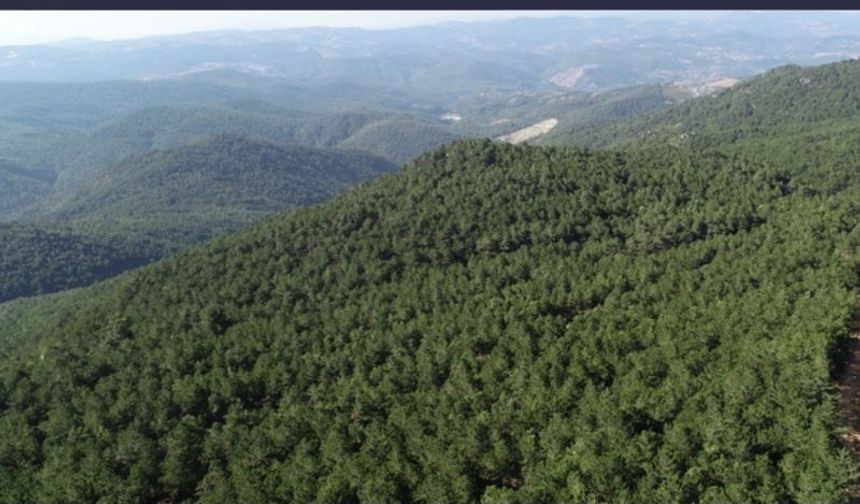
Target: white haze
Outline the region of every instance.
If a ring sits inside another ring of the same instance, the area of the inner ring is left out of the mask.
[[[398,28],[450,21],[471,21],[525,17],[546,17],[569,16],[588,17],[611,16],[634,16],[642,18],[683,17],[697,18],[713,15],[707,11],[566,11],[553,10],[537,11],[519,10],[515,11],[6,11],[0,12],[0,45],[21,45],[40,44],[78,38],[101,40],[113,40],[223,29],[257,30],[315,26],[340,27],[358,27],[372,29]]]

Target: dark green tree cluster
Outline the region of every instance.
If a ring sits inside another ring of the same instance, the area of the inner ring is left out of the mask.
[[[220,232],[232,231],[277,212],[319,202],[352,186],[397,169],[396,165],[377,157],[360,152],[300,147],[282,147],[230,135],[221,135],[175,149],[156,150],[129,158],[114,166],[91,185],[47,209],[42,218],[70,223],[93,234],[121,234],[138,241],[149,239],[168,251],[205,240]]]
[[[427,116],[393,111],[367,112],[312,112],[282,108],[266,102],[241,100],[193,107],[164,106],[144,108],[106,120],[93,127],[80,127],[56,139],[34,128],[42,142],[34,142],[27,136],[27,142],[10,146],[6,150],[14,161],[23,166],[54,170],[58,175],[56,188],[65,191],[84,186],[114,164],[130,156],[142,154],[154,149],[172,149],[219,135],[239,136],[283,146],[298,146],[358,150],[377,155],[397,164],[403,164],[428,149],[437,147],[460,137],[449,126]],[[0,121],[0,133],[4,127]]]
[[[284,210],[317,203],[351,187],[397,169],[397,165],[364,152],[300,147],[282,147],[229,135],[219,135],[183,147],[154,151],[128,158],[113,166],[93,183],[70,196],[57,191],[37,213],[40,217],[25,225],[0,225],[0,302],[87,285],[150,262],[188,246],[237,229]],[[8,192],[21,191],[9,203],[32,197],[21,180],[39,180],[45,173],[31,174],[21,169],[0,165],[0,183],[7,173],[13,183]],[[43,192],[51,183],[44,180]]]
[[[0,303],[16,298],[54,292],[87,285],[153,261],[158,257],[158,251],[126,246],[107,239],[78,234],[68,229],[10,224],[0,224]]]
[[[0,219],[6,218],[10,214],[36,202],[50,191],[55,177],[53,173],[23,169],[10,162],[0,159]]]
[[[0,502],[78,503],[83,502],[837,502],[855,468],[835,443],[831,360],[849,331],[857,292],[858,184],[823,192],[809,188],[790,171],[754,160],[665,147],[618,153],[503,145],[469,140],[426,154],[406,169],[314,207],[294,212],[90,289],[35,306],[29,317],[16,306],[15,324],[4,326],[0,306],[0,332],[16,328],[0,371]]]
[[[627,147],[639,143],[666,143],[691,145],[698,148],[721,148],[728,144],[749,140],[780,137],[826,130],[834,125],[855,122],[860,110],[860,60],[851,60],[808,68],[796,66],[787,66],[774,69],[717,95],[688,101],[678,106],[654,114],[635,117],[627,121],[590,125],[566,130],[552,137],[551,142],[555,144],[571,144],[595,147]]]
[[[340,148],[353,149],[369,152],[399,164],[405,163],[412,160],[420,154],[426,151],[454,141],[462,136],[447,126],[403,118],[391,118],[371,123],[356,131],[350,136],[336,145]]]

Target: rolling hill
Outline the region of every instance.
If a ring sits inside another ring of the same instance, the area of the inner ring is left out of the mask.
[[[542,143],[561,145],[575,145],[618,150],[666,144],[684,148],[723,153],[728,156],[741,156],[791,171],[797,179],[827,192],[839,191],[855,183],[860,177],[857,160],[860,137],[860,86],[860,60],[850,60],[816,67],[781,67],[713,96],[692,99],[670,109],[615,123],[604,123],[547,136]]]
[[[49,193],[54,183],[55,175],[51,172],[46,172],[24,169],[4,160],[0,160],[0,222],[8,214],[33,204]]]
[[[458,137],[444,125],[408,115],[382,112],[345,112],[331,113],[288,110],[263,102],[240,101],[202,107],[159,107],[142,109],[106,122],[93,129],[33,148],[17,158],[19,163],[51,170],[57,173],[55,191],[66,193],[89,183],[107,167],[129,156],[155,149],[175,148],[216,135],[227,134],[276,144],[324,148],[333,147],[361,150],[383,156],[396,163],[402,163],[417,155],[426,147],[436,147]]]
[[[403,170],[317,206],[288,214],[84,291],[0,307],[0,334],[11,334],[0,380],[0,478],[6,502],[178,501],[491,502],[569,501],[644,502],[829,502],[841,500],[854,470],[835,442],[831,368],[835,352],[848,336],[857,294],[857,184],[825,195],[794,180],[791,172],[742,159],[667,146],[621,153],[515,146],[468,140],[426,154]]]
[[[691,100],[670,109],[612,124],[603,124],[596,128],[573,129],[552,139],[553,143],[588,145],[596,147],[623,147],[639,143],[669,142],[675,144],[688,144],[697,148],[705,148],[736,143],[748,139],[756,139],[808,132],[855,117],[860,113],[858,78],[860,74],[860,60],[850,60],[816,67],[787,66],[774,69],[713,96]]]
[[[0,303],[21,297],[32,296],[85,286],[127,270],[149,263],[159,257],[157,251],[125,246],[106,239],[78,234],[68,229],[7,224],[0,224]]]
[[[108,168],[94,182],[67,196],[41,199],[28,207],[35,215],[24,224],[0,224],[0,302],[87,285],[154,261],[188,246],[239,228],[285,210],[317,203],[349,188],[396,169],[396,165],[362,152],[300,147],[281,147],[230,135],[219,135],[181,147],[151,151],[128,158]],[[47,175],[6,167],[13,184],[6,187],[10,197],[6,202],[10,211],[27,199],[32,200],[34,191],[48,192]]]
[[[410,161],[425,151],[430,150],[465,136],[444,125],[418,121],[406,118],[391,118],[370,123],[365,125],[337,144],[338,148],[354,149],[368,152],[400,164]]]
[[[767,66],[802,53],[808,61],[824,49],[855,50],[855,36],[820,38],[851,26],[850,19],[822,25],[780,14],[765,36],[750,37],[747,13],[700,25],[612,20],[451,24],[405,31],[317,30],[198,34],[131,47],[124,42],[30,52],[31,68],[9,65],[11,76],[102,78],[105,72],[254,90],[216,103],[136,108],[96,120],[61,142],[48,133],[34,164],[1,149],[0,180],[10,198],[5,216],[29,216],[29,225],[0,225],[0,300],[72,287],[80,289],[0,303],[0,503],[182,502],[495,503],[565,502],[790,503],[847,502],[858,487],[860,463],[839,440],[860,427],[846,425],[838,387],[855,332],[860,294],[860,61],[776,69],[708,97],[679,84],[616,89],[619,84]],[[265,94],[328,86],[346,90],[358,81],[382,94],[380,82],[411,86],[416,112],[281,109]],[[450,140],[471,130],[500,135],[551,119],[558,122],[532,146],[480,140]],[[112,62],[124,54],[124,66],[75,69],[44,64],[72,54]],[[221,46],[224,62],[188,68],[194,53]],[[33,132],[0,112],[0,126],[32,140]],[[259,51],[270,67],[247,66],[248,51]],[[164,259],[87,286],[150,259],[150,250]],[[399,169],[395,163],[426,147],[431,149]],[[455,74],[467,76],[448,88],[432,89]],[[635,29],[635,46],[612,42]],[[414,38],[410,50],[396,48],[404,32]],[[564,42],[547,47],[546,35],[561,33]],[[500,41],[499,31],[514,26],[517,34]],[[375,50],[395,46],[388,58],[376,58]],[[174,60],[166,45],[190,59]],[[756,43],[767,56],[749,57]],[[716,45],[701,46],[702,32]]]
[[[598,93],[590,93],[575,91],[560,91],[541,93],[485,93],[459,100],[452,108],[458,112],[461,118],[454,126],[455,130],[468,136],[498,137],[549,119],[556,119],[558,124],[551,133],[537,140],[538,144],[567,130],[578,130],[623,121],[635,116],[644,115],[666,109],[691,97],[689,92],[672,85],[650,85],[625,88]]]
[[[217,233],[233,230],[283,210],[317,203],[353,186],[394,170],[397,166],[380,158],[359,152],[289,146],[278,146],[231,135],[218,135],[186,146],[149,152],[127,158],[106,170],[91,184],[69,197],[53,201],[51,206],[38,209],[39,221],[71,223],[80,228],[94,228],[115,233],[119,230],[139,240],[144,235],[173,251],[180,246],[205,240]]]
[[[617,15],[589,18],[570,16],[539,19],[527,18],[378,30],[323,27],[241,32],[224,31],[79,44],[12,47],[0,47],[4,71],[1,80],[33,81],[204,80],[214,73],[284,81],[292,87],[360,89],[350,101],[389,100],[397,91],[407,101],[444,105],[448,100],[477,92],[515,90],[535,91],[568,88],[592,92],[634,85],[676,81],[703,82],[717,78],[750,76],[783,63],[820,64],[860,54],[855,16],[849,12],[785,12],[723,12],[694,17],[659,13],[646,17]]]

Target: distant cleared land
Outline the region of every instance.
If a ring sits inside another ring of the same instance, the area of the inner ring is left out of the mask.
[[[498,140],[505,142],[516,144],[531,140],[549,132],[560,122],[555,118],[550,118],[514,132],[498,137]]]

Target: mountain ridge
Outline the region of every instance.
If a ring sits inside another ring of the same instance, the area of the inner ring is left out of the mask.
[[[408,167],[314,207],[287,214],[119,278],[93,292],[92,302],[63,322],[15,318],[32,333],[5,375],[0,397],[0,449],[17,454],[0,474],[11,498],[58,502],[90,501],[105,496],[221,502],[322,499],[339,501],[626,500],[836,500],[851,472],[832,444],[829,351],[848,334],[855,293],[850,263],[825,260],[846,244],[852,192],[824,196],[804,191],[787,175],[764,165],[667,147],[620,153],[503,145],[485,141],[464,141],[425,154]],[[68,313],[62,302],[48,306],[48,313]]]

